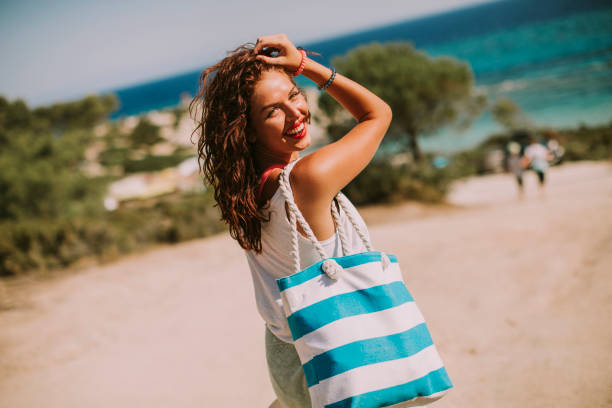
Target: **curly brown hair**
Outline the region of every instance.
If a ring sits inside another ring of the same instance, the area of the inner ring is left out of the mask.
[[[193,133],[198,134],[198,162],[206,180],[214,189],[214,196],[221,213],[221,219],[229,225],[230,235],[245,249],[261,253],[261,223],[269,220],[264,212],[265,207],[257,202],[256,194],[259,182],[259,175],[255,167],[254,144],[246,138],[251,129],[249,123],[250,102],[255,85],[265,71],[276,70],[285,72],[283,68],[267,64],[257,59],[253,51],[254,44],[247,43],[230,52],[227,57],[202,72],[200,76],[198,93],[189,105],[189,111],[198,124]]]

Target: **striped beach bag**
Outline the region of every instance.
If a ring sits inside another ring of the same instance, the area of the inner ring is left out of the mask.
[[[442,397],[452,385],[427,328],[423,317],[404,284],[397,258],[393,255],[373,250],[367,234],[349,212],[346,199],[340,192],[335,200],[347,216],[366,247],[366,252],[351,254],[347,237],[341,226],[338,208],[332,204],[332,214],[337,226],[344,256],[329,259],[293,200],[287,168],[280,175],[280,187],[289,208],[289,215],[292,232],[292,253],[295,273],[277,280],[285,312],[297,352],[301,362],[314,408],[375,407],[409,407],[425,405]],[[322,257],[320,261],[300,271],[297,221]]]

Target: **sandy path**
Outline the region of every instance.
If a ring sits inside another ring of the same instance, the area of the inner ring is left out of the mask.
[[[552,169],[546,198],[537,195],[534,176],[528,178],[526,199],[515,200],[513,181],[506,175],[482,177],[457,184],[450,201],[464,208],[429,208],[408,204],[384,210],[373,208],[364,210],[375,246],[398,255],[407,283],[425,315],[456,388],[434,407],[612,407],[612,211],[612,166],[604,163],[577,163]],[[3,303],[12,307],[0,312],[0,407],[267,407],[274,397],[266,373],[263,346],[263,324],[255,310],[249,272],[243,253],[226,234],[135,255],[112,264],[95,267],[46,281],[9,286]],[[403,219],[392,222],[391,214]]]

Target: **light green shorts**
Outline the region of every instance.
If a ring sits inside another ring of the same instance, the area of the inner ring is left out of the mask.
[[[307,385],[298,355],[293,344],[283,342],[274,335],[266,326],[265,342],[266,350],[266,356],[271,382],[278,399],[284,408],[311,408],[311,403]]]

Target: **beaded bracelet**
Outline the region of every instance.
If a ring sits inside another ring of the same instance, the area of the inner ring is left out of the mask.
[[[297,76],[301,74],[305,66],[306,60],[306,54],[305,50],[301,49],[298,49],[302,57],[301,56],[301,61],[299,66],[297,70],[291,75],[296,76]]]
[[[336,74],[336,70],[334,67],[330,67],[330,68],[332,71],[332,73],[330,77],[327,81],[327,82],[322,85],[318,86],[318,89],[321,90],[325,90],[331,85],[335,78]]]

